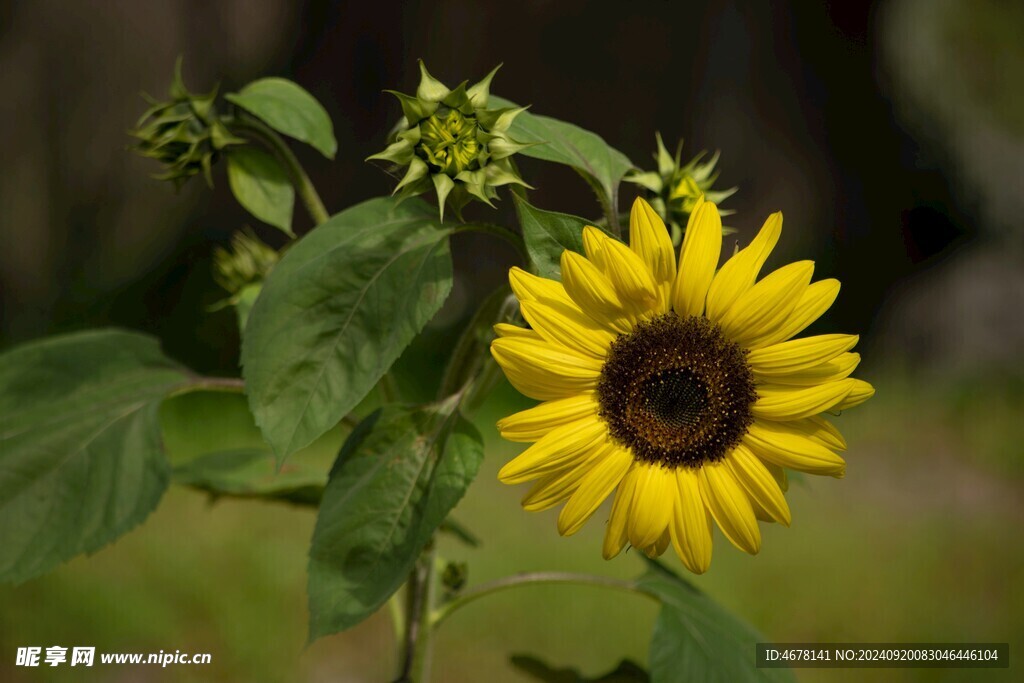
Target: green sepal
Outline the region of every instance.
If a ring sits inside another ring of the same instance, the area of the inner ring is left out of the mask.
[[[423,60],[419,60],[419,66],[421,74],[421,79],[417,89],[416,96],[422,100],[440,102],[451,92],[446,86],[430,74],[425,66]]]
[[[384,91],[396,97],[399,101],[402,108],[403,114],[410,126],[414,125],[434,114],[438,108],[439,103],[435,101],[424,100],[417,97],[412,97],[394,90],[386,90]]]
[[[477,109],[484,109],[488,103],[491,82],[498,71],[503,65],[499,64],[481,80],[472,86],[467,90],[472,106]]]

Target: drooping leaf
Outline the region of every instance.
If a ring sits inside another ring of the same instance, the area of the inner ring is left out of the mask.
[[[227,173],[230,187],[235,198],[247,211],[260,220],[280,229],[289,235],[293,235],[291,226],[294,202],[294,189],[286,173],[271,154],[250,145],[233,147],[227,155]]]
[[[516,117],[509,130],[510,137],[521,143],[537,143],[519,151],[521,155],[567,165],[577,170],[602,191],[609,206],[614,207],[617,202],[619,184],[626,173],[633,167],[633,163],[622,153],[609,145],[598,135],[570,123],[524,111]],[[499,108],[517,108],[516,103],[491,95],[488,106]]]
[[[584,227],[592,225],[590,221],[567,214],[543,210],[533,206],[521,198],[513,196],[527,251],[540,276],[553,279],[560,280],[560,261],[562,252],[568,250],[584,254],[582,232]]]
[[[788,669],[756,668],[755,644],[767,640],[751,626],[732,614],[686,580],[658,563],[649,560],[650,570],[637,582],[640,588],[656,595],[663,604],[654,628],[649,655],[649,665],[652,683],[688,683],[692,681],[704,681],[710,683],[748,683],[791,682],[795,680]]]
[[[317,505],[321,499],[326,481],[326,472],[301,464],[290,462],[278,469],[275,457],[269,449],[245,449],[218,451],[201,456],[173,469],[173,480],[178,483],[206,491],[214,496],[229,495],[235,497],[274,499],[305,505]]]
[[[372,614],[401,586],[428,540],[461,498],[477,472],[483,456],[482,438],[472,425],[458,414],[452,401],[416,409],[386,407],[367,418],[353,432],[341,450],[324,494],[310,550],[309,579],[310,640],[349,628]]]
[[[537,658],[530,655],[517,654],[510,658],[511,663],[518,669],[535,679],[544,683],[649,683],[650,678],[643,668],[630,660],[625,659],[619,662],[616,668],[604,674],[593,677],[586,677],[576,669],[568,668],[556,668]]]
[[[158,412],[161,400],[172,390],[189,382],[186,371],[163,355],[155,338],[122,330],[107,329],[59,336],[21,346],[0,355],[0,580],[19,582],[37,576],[79,553],[94,552],[143,521],[156,506],[168,483],[169,467],[162,449]]]
[[[337,145],[331,120],[323,106],[306,90],[290,80],[275,77],[260,79],[249,84],[237,93],[226,94],[226,99],[257,117],[276,131],[311,145],[328,158],[333,159],[337,150]]]
[[[160,413],[165,449],[172,466],[172,482],[209,492],[213,497],[223,496],[256,498],[314,505],[320,501],[331,464],[343,439],[341,429],[333,430],[310,446],[298,452],[278,469],[276,459],[255,424],[244,395],[239,391],[205,390],[179,394],[163,402]]]
[[[349,208],[313,230],[288,250],[267,279],[246,325],[242,359],[250,406],[260,428],[280,460],[322,435],[358,404],[443,303],[452,286],[452,267],[447,232],[437,221],[436,212],[421,202],[410,200],[396,206],[392,199],[374,199]]]

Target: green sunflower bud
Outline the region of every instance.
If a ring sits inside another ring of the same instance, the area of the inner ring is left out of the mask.
[[[697,201],[701,197],[718,205],[737,191],[737,187],[716,191],[711,188],[719,176],[715,168],[719,159],[718,151],[705,161],[706,152],[701,152],[684,165],[681,161],[682,140],[678,145],[674,156],[667,151],[660,134],[656,134],[657,151],[654,156],[657,163],[657,171],[636,171],[626,176],[624,180],[635,183],[647,190],[647,198],[652,207],[658,212],[670,227],[675,244],[680,242],[684,227]],[[720,215],[731,215],[732,211],[720,209]],[[723,233],[733,232],[732,228],[723,228]]]
[[[142,95],[151,105],[130,133],[138,142],[134,150],[144,157],[155,159],[165,166],[165,172],[153,176],[158,179],[172,181],[177,188],[194,175],[201,173],[212,187],[212,166],[226,146],[246,143],[243,139],[234,137],[218,116],[214,106],[217,89],[203,95],[191,93],[184,85],[181,72],[182,62],[180,58],[176,64],[168,101],[161,101]]]
[[[465,81],[452,91],[431,75],[420,60],[421,79],[415,97],[389,90],[399,101],[404,117],[390,138],[390,143],[385,150],[368,158],[390,163],[396,173],[403,173],[392,194],[401,200],[433,189],[437,197],[442,221],[446,204],[458,212],[473,198],[492,206],[500,185],[517,184],[529,187],[518,174],[510,158],[530,144],[517,142],[508,135],[510,125],[523,108],[487,109],[490,84],[500,65],[479,82],[468,87]]]
[[[247,229],[236,233],[232,236],[230,249],[219,247],[214,250],[213,257],[214,268],[213,275],[215,281],[232,295],[236,295],[249,285],[261,283],[278,261],[279,254],[263,242],[251,230]]]

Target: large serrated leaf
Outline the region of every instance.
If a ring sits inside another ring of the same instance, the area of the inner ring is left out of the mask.
[[[294,202],[294,189],[286,173],[272,155],[260,149],[250,146],[237,146],[231,148],[227,155],[227,175],[232,192],[238,202],[256,218],[293,236],[291,225]]]
[[[310,93],[294,82],[281,78],[264,78],[250,83],[237,93],[227,93],[226,99],[259,118],[276,131],[311,145],[328,158],[333,159],[337,150],[337,145],[331,120],[325,109]]]
[[[380,198],[364,202],[332,217],[290,248],[267,279],[246,325],[242,359],[250,406],[263,434],[281,460],[326,432],[363,399],[443,303],[452,286],[452,266],[448,243],[449,232],[438,223],[435,210],[413,199],[397,206],[393,200]]]
[[[454,404],[449,403],[416,409],[386,407],[364,420],[342,448],[324,494],[310,550],[309,581],[310,640],[352,627],[376,611],[403,583],[425,544],[459,500],[475,476],[483,457],[482,439],[473,426],[454,411]]]
[[[755,644],[767,640],[751,626],[732,614],[686,580],[655,562],[649,562],[651,570],[637,581],[640,588],[657,596],[662,601],[662,608],[656,621],[650,647],[649,666],[652,683],[689,683],[694,680],[712,683],[791,683],[795,680],[788,669],[756,668]]]
[[[533,206],[520,197],[513,196],[527,251],[540,276],[560,281],[560,261],[562,253],[567,250],[584,254],[582,232],[584,227],[592,225],[590,221],[567,214],[543,210]]]
[[[43,573],[79,553],[94,552],[144,520],[155,507],[168,484],[169,467],[162,450],[158,414],[160,402],[171,390],[188,382],[187,372],[162,355],[157,339],[122,330],[101,330],[60,336],[24,345],[0,355],[0,580],[20,582]]]
[[[623,153],[610,146],[598,135],[570,123],[525,111],[516,116],[509,130],[510,137],[521,143],[538,143],[519,151],[521,155],[567,165],[577,170],[603,191],[607,204],[612,207],[616,203],[620,181],[634,165]],[[489,98],[488,107],[495,108],[519,107],[515,103],[493,95]]]

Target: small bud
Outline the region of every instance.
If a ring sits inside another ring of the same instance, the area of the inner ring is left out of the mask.
[[[468,564],[464,562],[448,562],[442,574],[441,579],[442,584],[449,593],[456,593],[462,590],[468,579]]]
[[[491,81],[497,71],[497,67],[478,83],[468,87],[465,82],[452,90],[429,74],[424,64],[420,62],[421,79],[415,97],[389,90],[398,100],[405,117],[390,137],[390,144],[386,149],[368,159],[388,162],[401,179],[392,193],[401,200],[433,189],[437,197],[442,221],[446,205],[458,211],[474,198],[490,205],[497,196],[496,187],[507,184],[526,185],[509,158],[529,145],[515,141],[507,133],[514,118],[524,109],[486,109]]]
[[[230,250],[218,246],[213,253],[214,270],[213,274],[215,281],[232,295],[236,295],[246,286],[262,282],[277,262],[279,257],[278,253],[259,239],[251,230],[247,229],[235,233],[232,237]]]
[[[143,115],[129,134],[139,140],[134,150],[142,156],[155,159],[164,165],[165,171],[154,176],[158,179],[172,181],[177,188],[194,175],[201,173],[212,187],[212,167],[226,146],[246,143],[241,139],[233,136],[217,115],[214,105],[217,88],[205,95],[192,94],[184,85],[181,73],[182,61],[179,57],[169,91],[169,101],[159,101],[144,95],[145,99],[152,105]]]
[[[648,201],[662,217],[670,228],[674,243],[679,244],[685,225],[699,197],[719,204],[737,191],[736,187],[715,192],[712,187],[719,175],[715,170],[719,157],[718,151],[704,162],[705,152],[698,154],[685,165],[681,164],[681,140],[674,156],[667,151],[660,134],[656,134],[657,149],[654,156],[657,164],[657,171],[635,171],[626,176],[625,180],[641,186],[646,192]],[[720,210],[721,215],[730,215],[732,211]],[[724,235],[734,231],[730,228],[723,228]]]

